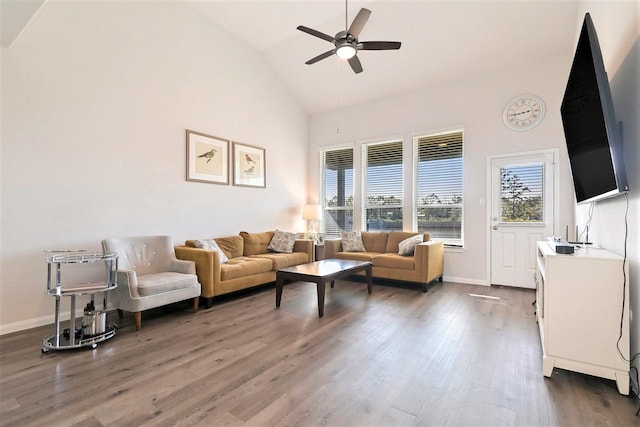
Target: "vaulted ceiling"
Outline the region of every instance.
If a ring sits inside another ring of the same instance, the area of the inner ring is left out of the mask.
[[[297,25],[304,25],[333,36],[345,27],[345,2],[337,0],[244,1],[190,0],[174,0],[185,2],[212,22],[243,40],[261,55],[307,112],[315,113],[386,97],[452,81],[478,73],[484,73],[556,54],[573,52],[578,20],[578,1],[503,0],[499,1],[471,0],[393,0],[349,1],[346,22],[350,23],[362,6],[373,12],[360,36],[360,40],[390,40],[403,42],[399,51],[362,51],[357,54],[365,71],[355,75],[347,63],[332,56],[313,65],[305,65],[305,61],[332,48],[330,43],[296,30]],[[7,47],[45,0],[2,0],[2,44]]]

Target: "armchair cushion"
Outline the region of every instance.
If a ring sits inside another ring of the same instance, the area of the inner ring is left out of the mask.
[[[144,297],[191,287],[195,283],[197,283],[197,278],[195,274],[187,274],[172,272],[163,272],[159,273],[154,273],[141,276],[138,276],[138,292],[140,296]]]
[[[296,238],[296,234],[295,233],[280,231],[282,230],[276,230],[273,237],[270,242],[267,248],[272,251],[282,253],[292,253]]]

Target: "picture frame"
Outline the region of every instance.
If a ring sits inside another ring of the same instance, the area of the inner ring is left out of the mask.
[[[229,149],[230,141],[225,139],[186,129],[186,136],[187,162],[187,181],[227,185],[229,185]]]
[[[306,233],[302,232],[300,232],[296,234],[296,240],[304,240],[305,238]]]
[[[234,168],[233,177],[233,185],[237,186],[266,188],[266,149],[237,142],[233,142],[233,162]]]
[[[323,233],[317,233],[316,237],[317,237],[316,243],[320,245],[323,245],[325,240],[325,234]]]

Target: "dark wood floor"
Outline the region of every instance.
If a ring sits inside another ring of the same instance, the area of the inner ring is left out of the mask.
[[[556,369],[551,380],[542,376],[540,343],[532,307],[533,291],[438,282],[425,294],[417,288],[374,284],[373,295],[368,295],[363,281],[338,281],[334,289],[327,289],[324,318],[318,318],[315,285],[300,283],[285,285],[281,309],[275,309],[275,289],[271,287],[218,302],[210,309],[192,313],[188,302],[144,314],[142,331],[136,333],[131,314],[126,315],[116,336],[92,349],[40,353],[42,339],[53,331],[50,326],[0,337],[0,425],[122,426],[137,425],[298,425],[499,426],[639,426],[637,399],[619,395],[614,382]],[[474,298],[471,293],[495,296],[501,299]]]

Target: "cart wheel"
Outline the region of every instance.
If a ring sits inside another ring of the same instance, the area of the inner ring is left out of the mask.
[[[94,343],[90,345],[91,349],[96,349],[98,345],[96,344],[98,343]]]
[[[45,347],[42,347],[41,349],[41,353],[43,354],[48,353],[49,349]]]

